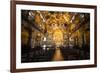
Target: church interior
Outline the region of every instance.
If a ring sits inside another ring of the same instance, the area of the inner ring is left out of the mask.
[[[88,13],[73,12],[61,11],[49,11],[31,10],[21,10],[21,61],[22,63],[35,62],[46,62],[51,61],[63,61],[80,60],[85,60],[90,59],[90,14]]]

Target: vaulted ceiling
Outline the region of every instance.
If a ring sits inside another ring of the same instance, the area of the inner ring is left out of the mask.
[[[24,26],[24,29],[26,29],[31,32],[32,31],[34,35],[35,33],[35,31],[39,31],[36,33],[37,35],[36,39],[40,34],[40,38],[42,36],[46,36],[47,34],[49,35],[48,38],[51,34],[52,35],[54,36],[52,37],[55,42],[58,42],[57,44],[61,44],[61,43],[62,42],[63,39],[64,41],[63,35],[66,35],[64,36],[69,38],[72,37],[76,37],[77,35],[78,39],[80,37],[82,32],[89,31],[90,29],[89,30],[90,26],[90,15],[89,13],[85,13],[71,12],[63,12],[59,11],[61,12],[55,11],[44,11],[34,10],[36,11],[30,10],[22,10],[22,30]],[[61,38],[60,39],[59,42],[57,38]],[[89,34],[88,32],[88,36],[89,38]],[[61,42],[60,41],[59,43],[60,40]]]

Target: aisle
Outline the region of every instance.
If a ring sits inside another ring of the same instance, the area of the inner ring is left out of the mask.
[[[56,48],[54,55],[52,60],[55,61],[60,61],[64,60],[63,56],[61,52],[60,48]]]

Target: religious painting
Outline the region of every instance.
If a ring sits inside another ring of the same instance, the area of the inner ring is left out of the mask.
[[[86,60],[90,59],[90,13],[85,13],[61,11],[49,11],[31,10],[21,10],[21,62],[38,62],[53,61],[78,60]]]

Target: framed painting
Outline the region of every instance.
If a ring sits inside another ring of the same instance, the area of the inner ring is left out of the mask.
[[[92,5],[83,5],[71,4],[51,3],[40,2],[24,1],[11,1],[11,72],[20,72],[33,71],[52,70],[66,69],[79,68],[83,68],[96,67],[97,65],[97,41],[97,7]]]

